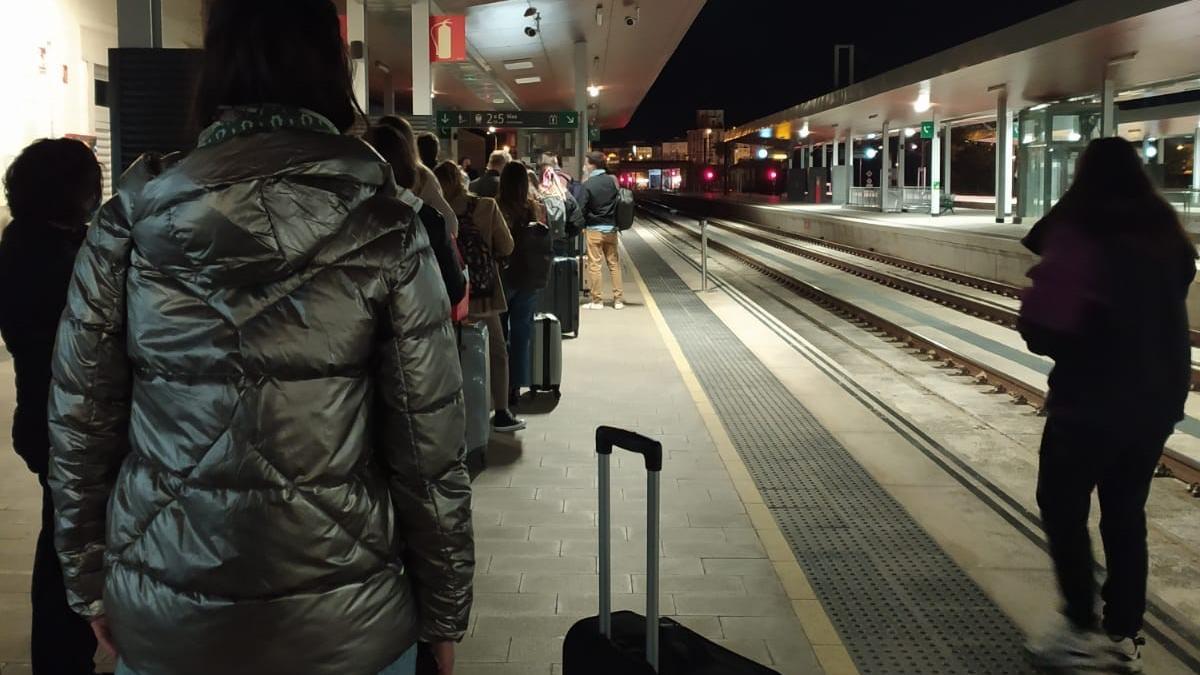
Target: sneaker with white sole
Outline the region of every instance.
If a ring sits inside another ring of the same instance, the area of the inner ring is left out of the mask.
[[[602,302],[591,302],[584,305],[584,309],[593,310],[601,310],[605,307]]]
[[[625,304],[621,301],[616,301],[612,307],[616,310],[621,310],[625,308]]]
[[[492,420],[492,428],[497,432],[506,433],[518,431],[526,428],[526,424],[525,420],[514,417],[509,410],[499,410],[495,414]]]
[[[1146,642],[1144,637],[1140,635],[1129,637],[1108,635],[1109,641],[1108,649],[1117,662],[1116,667],[1121,673],[1142,673],[1142,658],[1141,651]]]
[[[1066,669],[1071,668],[1103,670],[1115,667],[1118,661],[1108,639],[1094,631],[1080,629],[1065,621],[1061,625],[1040,637],[1027,643],[1026,649],[1034,665],[1042,668],[1053,669]]]

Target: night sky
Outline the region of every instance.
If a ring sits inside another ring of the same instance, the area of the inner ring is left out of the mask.
[[[695,110],[703,108],[725,109],[727,126],[744,123],[810,99],[832,89],[832,53],[834,44],[856,44],[856,80],[864,79],[1064,5],[1068,0],[1010,0],[974,3],[963,0],[927,0],[919,3],[865,2],[853,0],[817,3],[803,0],[709,0],[625,129],[604,132],[601,145],[637,141],[659,141],[682,135],[695,125]]]

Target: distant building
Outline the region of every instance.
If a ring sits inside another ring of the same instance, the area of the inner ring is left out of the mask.
[[[660,155],[661,159],[672,161],[687,161],[689,158],[689,144],[687,140],[683,139],[662,142]]]
[[[687,132],[687,157],[694,164],[705,164],[712,165],[721,162],[719,147],[724,138],[724,129],[710,128],[692,129]]]
[[[724,110],[715,110],[709,109],[707,110],[697,110],[696,117],[696,128],[701,129],[711,128],[716,129],[725,129],[725,123]]]

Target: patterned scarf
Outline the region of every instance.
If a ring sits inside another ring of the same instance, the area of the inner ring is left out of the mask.
[[[341,133],[329,120],[320,114],[304,108],[272,104],[265,104],[256,106],[235,106],[222,109],[220,119],[205,129],[199,136],[198,147],[202,148],[214,145],[238,136],[283,129],[301,129],[322,133],[337,134]]]

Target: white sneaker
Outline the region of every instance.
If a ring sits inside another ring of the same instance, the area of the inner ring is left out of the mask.
[[[1073,668],[1102,670],[1111,669],[1117,666],[1118,661],[1109,640],[1095,631],[1080,630],[1064,620],[1061,625],[1040,637],[1027,643],[1026,649],[1035,666],[1050,669],[1062,669]]]
[[[616,310],[621,310],[625,308],[625,304],[621,301],[616,301],[612,307]]]
[[[605,307],[602,302],[592,302],[584,305],[584,308],[590,310],[601,310]]]
[[[1121,637],[1109,635],[1110,644],[1106,646],[1117,662],[1117,667],[1121,673],[1142,673],[1142,660],[1141,649],[1145,642],[1145,638],[1140,635],[1133,637]]]

